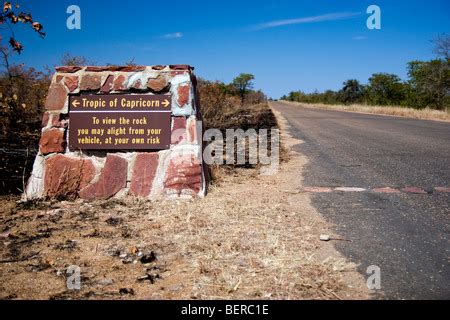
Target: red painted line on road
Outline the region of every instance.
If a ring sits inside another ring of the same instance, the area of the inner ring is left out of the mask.
[[[416,187],[409,187],[401,189],[402,192],[416,194],[426,194],[428,193],[424,190],[420,188]]]
[[[389,187],[380,187],[372,189],[369,189],[357,187],[304,187],[301,191],[308,193],[321,193],[344,192],[369,192],[387,194],[397,194],[401,193],[416,194],[427,194],[432,192],[428,192],[422,188],[418,187],[408,187],[400,189],[393,188]],[[435,193],[450,193],[450,187],[435,187],[434,190]]]
[[[347,192],[362,192],[367,191],[367,189],[355,187],[339,187],[334,189],[336,190],[334,191]]]
[[[372,190],[372,191],[376,193],[380,193],[393,194],[400,193],[400,190],[388,187],[385,187],[381,188],[376,188]]]
[[[304,192],[317,193],[329,193],[333,191],[333,189],[325,187],[305,187],[302,189]]]

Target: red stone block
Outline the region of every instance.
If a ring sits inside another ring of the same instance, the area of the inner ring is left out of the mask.
[[[53,114],[52,116],[51,123],[51,127],[62,128],[68,128],[69,120],[67,119],[65,119],[64,115],[60,113],[61,114]]]
[[[88,74],[83,76],[81,81],[80,88],[81,90],[86,91],[90,91],[99,90],[101,86],[101,76],[97,74]]]
[[[149,79],[147,83],[147,87],[152,90],[156,92],[160,92],[167,88],[168,87],[168,83],[165,77],[160,75],[155,79]]]
[[[188,130],[188,142],[191,143],[197,143],[197,131],[196,124],[197,124],[195,120],[190,120],[187,130]]]
[[[188,72],[185,70],[178,70],[174,71],[170,71],[170,73],[169,73],[171,77],[174,77],[178,75],[186,74]]]
[[[46,127],[48,123],[50,116],[51,115],[47,112],[46,111],[43,115],[42,120],[42,127]]]
[[[113,75],[109,75],[105,81],[101,88],[101,92],[104,93],[108,93],[113,89],[114,81],[114,77]]]
[[[128,78],[123,75],[120,75],[114,80],[113,89],[114,87],[114,91],[118,91],[127,90],[126,85],[125,83],[127,79]]]
[[[144,66],[122,66],[124,67],[119,67],[117,71],[128,72],[137,72],[144,71],[146,67]]]
[[[194,192],[194,193],[198,193],[200,190],[202,182],[202,172],[201,165],[196,157],[192,155],[185,155],[176,157],[170,161],[169,165],[165,179],[164,185],[165,189],[174,190],[179,194],[184,190],[190,190]]]
[[[96,172],[92,161],[88,159],[74,159],[60,154],[48,159],[45,164],[44,189],[47,197],[66,196],[76,196],[77,192],[88,184],[94,177]]]
[[[57,72],[66,73],[74,73],[82,69],[82,67],[74,66],[60,66],[55,68]]]
[[[158,165],[158,159],[159,157],[157,153],[141,153],[136,156],[135,163],[133,169],[130,190],[130,194],[139,197],[146,197],[150,195],[154,178],[155,176]]]
[[[111,67],[109,66],[87,66],[86,69],[86,71],[91,72],[96,72],[109,71]]]
[[[178,144],[182,142],[193,143],[197,143],[197,132],[196,123],[195,119],[190,119],[189,121],[184,117],[173,117],[173,122],[171,136],[171,144],[173,145]]]
[[[194,70],[194,68],[189,65],[185,65],[179,64],[181,65],[169,65],[170,69],[175,70]]]
[[[139,66],[132,65],[128,66],[88,66],[85,71],[96,72],[102,72],[106,71],[119,72],[135,72],[144,71],[146,67],[144,66]]]
[[[80,197],[87,200],[102,199],[107,199],[113,196],[122,189],[126,187],[128,164],[126,159],[116,155],[108,154],[105,164],[98,181],[86,187],[79,192]]]
[[[79,77],[77,76],[66,76],[64,79],[64,83],[69,90],[71,92],[75,91],[78,87],[79,81]]]
[[[67,92],[65,88],[62,84],[52,84],[49,89],[47,97],[45,107],[46,105],[46,110],[54,111],[63,109],[64,108],[67,97]]]
[[[41,137],[39,145],[40,147],[40,152],[45,155],[52,153],[60,153],[64,152],[66,146],[66,142],[64,136],[64,130],[55,128],[49,129],[44,131]]]
[[[42,119],[42,127],[47,127],[50,123],[50,127],[63,128],[67,128],[68,126],[68,120],[64,119],[64,115],[60,113],[56,114],[52,114],[48,112],[45,112]]]
[[[182,107],[187,104],[190,98],[190,85],[186,85],[186,84],[184,85],[180,85],[177,90],[178,92],[178,104],[181,108]]]
[[[173,117],[173,123],[171,135],[171,144],[177,144],[183,141],[187,141],[186,122],[186,118],[184,117]]]
[[[131,87],[134,89],[141,90],[139,89],[143,89],[142,87],[142,83],[140,79],[137,79],[132,85]]]

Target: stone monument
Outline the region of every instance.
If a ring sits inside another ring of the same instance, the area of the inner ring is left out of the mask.
[[[35,162],[23,196],[27,200],[34,199],[78,197],[89,200],[116,198],[129,196],[150,199],[161,197],[185,197],[204,196],[207,190],[208,170],[202,159],[202,126],[196,78],[191,67],[187,65],[170,65],[166,66],[93,66],[81,67],[69,66],[57,67],[49,89],[42,121],[42,133]]]

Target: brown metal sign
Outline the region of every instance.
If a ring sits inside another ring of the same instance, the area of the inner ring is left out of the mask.
[[[89,95],[69,96],[69,115],[70,119],[69,136],[69,147],[70,151],[81,150],[160,150],[170,148],[171,124],[171,96],[165,95],[130,94],[126,95]]]

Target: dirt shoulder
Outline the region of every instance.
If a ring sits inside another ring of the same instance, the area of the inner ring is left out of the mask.
[[[353,112],[365,114],[373,114],[387,116],[403,117],[407,118],[429,120],[448,122],[450,122],[450,112],[428,109],[415,109],[402,107],[380,106],[354,105],[332,105],[317,103],[312,104],[295,102],[282,100],[281,102],[296,106],[295,105],[307,108],[331,110],[349,112]]]
[[[331,228],[311,205],[309,194],[300,193],[302,169],[307,160],[290,149],[290,161],[281,165],[279,174],[261,177],[256,169],[241,169],[225,176],[219,184],[213,185],[207,198],[188,201],[165,201],[113,200],[90,203],[79,201],[16,205],[13,199],[1,199],[0,230],[0,299],[364,299],[369,297],[364,280],[355,270],[355,266],[349,263],[335,250],[332,243],[319,242],[319,234],[330,234]],[[66,286],[66,269],[73,264],[81,269],[81,290],[68,290]],[[288,148],[300,142],[284,134],[283,140]],[[279,118],[281,129],[285,133],[287,128],[284,120]]]

